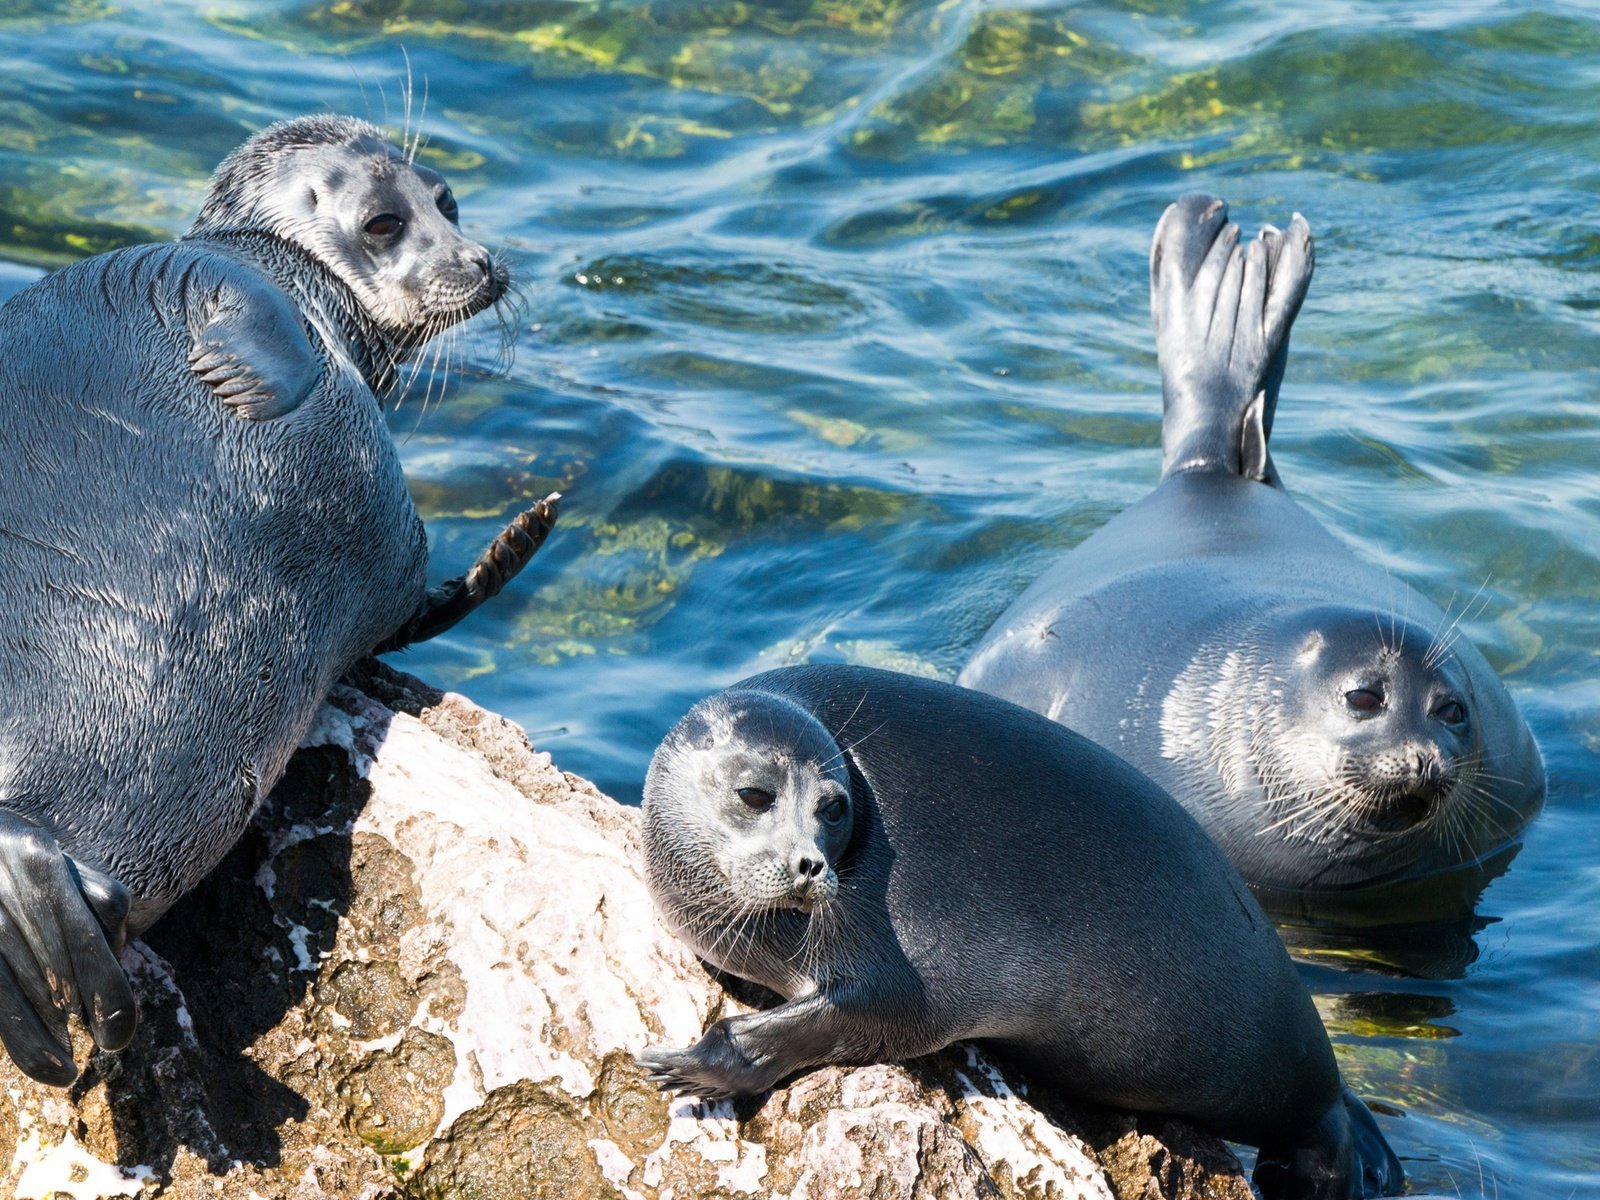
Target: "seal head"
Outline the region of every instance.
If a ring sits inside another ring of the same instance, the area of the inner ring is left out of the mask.
[[[653,812],[663,815],[645,825],[646,864],[666,921],[682,935],[696,934],[714,948],[717,966],[790,992],[808,985],[793,969],[820,926],[832,920],[853,829],[854,807],[846,761],[832,735],[809,712],[783,696],[731,689],[697,705],[663,742],[652,762],[646,786]],[[705,940],[706,923],[715,920],[720,935]]]
[[[1376,622],[1371,612],[1340,606],[1319,606],[1281,615],[1224,646],[1206,647],[1180,675],[1164,701],[1161,722],[1163,755],[1191,779],[1207,781],[1215,837],[1249,876],[1265,886],[1304,888],[1343,882],[1350,875],[1369,880],[1430,865],[1442,846],[1453,860],[1482,858],[1503,845],[1517,816],[1502,811],[1485,774],[1481,731],[1471,676],[1448,647],[1408,621]]]
[[[359,314],[371,320],[400,355],[497,302],[508,289],[508,273],[485,248],[460,233],[458,204],[444,176],[401,151],[375,126],[347,116],[313,115],[276,123],[247,140],[219,165],[188,239],[224,240],[238,231],[268,231],[298,248],[349,288]]]

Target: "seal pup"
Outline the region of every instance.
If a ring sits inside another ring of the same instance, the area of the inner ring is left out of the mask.
[[[1036,1079],[1096,1104],[1188,1117],[1226,1138],[1262,1147],[1256,1177],[1269,1198],[1394,1195],[1403,1173],[1367,1108],[1343,1086],[1323,1025],[1273,929],[1236,873],[1194,820],[1140,772],[1092,742],[1023,708],[950,684],[863,667],[832,665],[774,669],[697,703],[656,750],[643,790],[646,879],[667,926],[709,963],[785,997],[775,1009],[718,1020],[693,1047],[649,1050],[638,1060],[662,1087],[713,1098],[760,1092],[808,1066],[911,1058],[968,1038],[988,1039],[1017,1058]]]
[[[1267,449],[1291,328],[1314,268],[1311,232],[1298,213],[1286,233],[1269,227],[1243,251],[1222,199],[1190,194],[1168,208],[1156,231],[1151,258],[1151,295],[1164,397],[1162,479],[1155,490],[1073,550],[1022,595],[983,638],[958,681],[1034,709],[1096,740],[1145,771],[1195,815],[1252,885],[1288,893],[1361,888],[1471,868],[1502,854],[1541,807],[1545,785],[1540,755],[1526,724],[1490,667],[1444,613],[1390,574],[1354,556],[1286,493]]]
[[[371,124],[330,114],[283,122],[252,137],[219,166],[191,232],[176,244],[138,246],[90,258],[43,279],[0,306],[0,444],[7,466],[0,484],[0,1039],[20,1068],[42,1082],[65,1085],[77,1075],[67,1043],[68,1013],[80,1011],[99,1046],[119,1049],[133,1036],[135,1005],[115,956],[125,934],[141,932],[224,856],[281,773],[330,685],[366,654],[433,636],[499,589],[534,553],[556,517],[555,496],[520,515],[464,576],[429,590],[427,542],[381,410],[402,365],[432,335],[496,303],[508,288],[505,270],[458,229],[456,201],[441,175],[412,161]]]

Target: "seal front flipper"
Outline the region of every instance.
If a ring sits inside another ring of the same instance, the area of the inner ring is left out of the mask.
[[[857,1064],[911,1057],[937,1049],[942,1043],[891,1046],[883,1044],[883,1019],[857,1021],[821,993],[813,993],[768,1010],[718,1020],[695,1045],[679,1050],[661,1048],[646,1051],[637,1057],[649,1080],[665,1090],[714,1099],[765,1092],[804,1069],[825,1064]],[[880,996],[872,1002],[881,1009],[884,1002]]]
[[[70,1051],[67,1022],[70,1012],[79,1010],[97,1045],[110,1050],[122,1049],[131,1040],[137,1019],[132,991],[115,955],[124,938],[129,901],[126,891],[110,877],[69,859],[45,830],[15,813],[0,809],[0,1041],[22,1072],[44,1083],[64,1087],[78,1076]]]
[[[237,270],[223,277],[204,297],[191,323],[192,343],[187,360],[192,371],[234,414],[249,420],[267,420],[282,417],[295,409],[313,391],[323,368],[307,336],[301,316],[287,296],[275,286]]]
[[[1309,283],[1313,261],[1309,229],[1298,213],[1287,234],[1268,228],[1241,250],[1237,226],[1228,222],[1226,203],[1215,197],[1191,193],[1168,208],[1157,228],[1151,251],[1151,305],[1163,382],[1163,477],[1178,471],[1222,471],[1276,481],[1269,462],[1261,468],[1262,446],[1253,447],[1257,470],[1246,471],[1244,439],[1248,406],[1264,393],[1264,407],[1253,423],[1264,439],[1269,436],[1278,387],[1282,377],[1289,331]]]
[[[552,493],[512,521],[495,539],[466,574],[430,590],[423,608],[400,629],[376,649],[375,653],[391,652],[424,641],[448,630],[503,588],[537,553],[558,518],[560,493]]]
[[[1365,1104],[1344,1086],[1339,1099],[1308,1132],[1307,1139],[1295,1146],[1262,1146],[1252,1179],[1267,1200],[1352,1200],[1399,1195],[1406,1184],[1403,1169]]]

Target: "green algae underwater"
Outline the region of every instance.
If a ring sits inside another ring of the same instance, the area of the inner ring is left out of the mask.
[[[655,741],[702,694],[787,661],[854,661],[951,678],[992,620],[1044,567],[1154,485],[1159,466],[1159,400],[1145,260],[1155,219],[1184,190],[1220,192],[1246,230],[1303,210],[1317,235],[1319,268],[1296,332],[1272,447],[1290,491],[1351,545],[1453,610],[1525,707],[1551,771],[1549,804],[1470,922],[1424,944],[1371,931],[1326,937],[1287,927],[1354,1089],[1371,1100],[1417,1191],[1504,1198],[1600,1195],[1600,656],[1593,617],[1600,603],[1600,116],[1600,22],[1576,8],[1509,4],[977,3],[826,2],[201,3],[62,1],[0,5],[0,275],[182,232],[212,167],[251,130],[279,117],[333,108],[401,127],[408,65],[427,140],[421,158],[450,175],[468,232],[507,253],[522,284],[512,356],[489,321],[451,342],[445,395],[427,368],[391,421],[440,564],[468,561],[519,507],[555,488],[566,494],[561,525],[525,576],[463,626],[395,661],[517,720],[564,766],[633,801]]]

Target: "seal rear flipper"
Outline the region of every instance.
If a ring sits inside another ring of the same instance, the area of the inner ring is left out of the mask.
[[[1403,1169],[1365,1104],[1342,1086],[1341,1097],[1310,1132],[1312,1141],[1293,1147],[1262,1147],[1252,1179],[1266,1200],[1360,1200],[1401,1194],[1406,1183]]]
[[[1157,227],[1151,253],[1151,301],[1163,387],[1163,476],[1179,471],[1218,470],[1274,482],[1277,478],[1265,451],[1286,359],[1289,330],[1303,300],[1314,263],[1309,227],[1297,213],[1287,234],[1268,226],[1241,251],[1237,226],[1227,221],[1227,206],[1220,198],[1191,193],[1168,208]],[[1259,414],[1248,413],[1257,397],[1263,398]],[[1246,433],[1258,435],[1258,444],[1245,445]]]
[[[127,892],[110,877],[69,859],[46,830],[13,812],[0,809],[0,1041],[22,1072],[44,1083],[64,1087],[78,1076],[70,1051],[67,1022],[70,1012],[79,1010],[97,1045],[110,1050],[122,1049],[132,1038],[137,1017],[132,991],[115,955],[123,940],[129,904]]]
[[[191,323],[192,342],[188,357],[189,366],[202,383],[240,418],[268,421],[289,414],[308,397],[322,375],[322,365],[308,337],[301,316],[287,296],[276,287],[237,270],[224,276],[203,298]]]
[[[1240,443],[1240,475],[1278,487],[1279,480],[1268,450],[1268,433],[1266,425],[1267,392],[1263,389],[1247,407],[1242,424]]]
[[[560,493],[552,493],[512,521],[482,554],[467,574],[430,590],[421,610],[402,627],[376,648],[375,653],[392,652],[429,639],[448,630],[498,592],[521,571],[543,544],[559,515]]]

